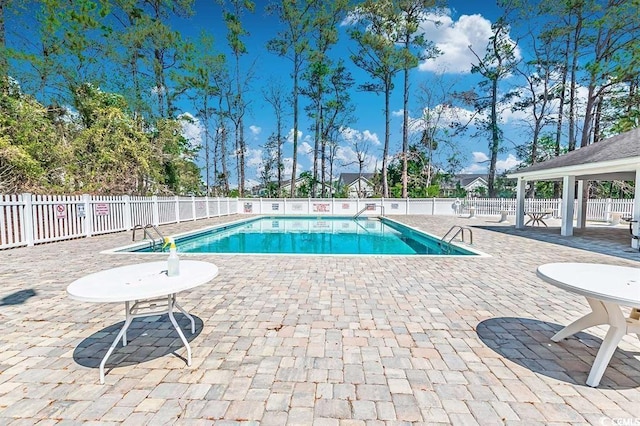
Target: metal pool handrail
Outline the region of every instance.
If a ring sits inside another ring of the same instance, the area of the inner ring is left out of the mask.
[[[356,213],[353,217],[353,219],[355,219],[361,215],[362,213],[370,208],[370,205],[363,207],[358,213]],[[380,207],[381,211],[381,216],[384,217],[384,207],[385,206],[381,205],[374,204],[374,207]]]

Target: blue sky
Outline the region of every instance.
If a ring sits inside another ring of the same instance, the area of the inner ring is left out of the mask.
[[[471,45],[482,56],[491,33],[491,25],[502,11],[491,1],[449,1],[447,14],[439,17],[440,25],[424,24],[423,29],[427,38],[435,42],[442,53],[437,59],[421,63],[411,74],[411,105],[408,113],[413,120],[419,118],[424,104],[418,99],[421,85],[442,85],[458,91],[468,90],[477,84],[478,77],[469,73],[475,58],[467,46]],[[250,83],[252,90],[245,96],[251,103],[245,122],[245,135],[248,144],[246,176],[249,184],[257,183],[262,161],[262,147],[275,128],[274,114],[271,108],[263,99],[261,91],[264,84],[273,78],[290,88],[291,63],[268,52],[265,46],[267,41],[277,35],[278,19],[264,14],[264,2],[256,1],[256,13],[244,15],[242,19],[251,36],[244,38],[249,53],[242,58],[242,65],[246,72],[253,65],[254,78]],[[333,174],[337,176],[340,172],[357,171],[353,141],[357,140],[368,146],[367,172],[381,167],[384,136],[383,96],[354,89],[351,93],[357,119],[344,133]],[[226,30],[221,17],[221,9],[212,1],[200,1],[196,2],[196,16],[181,22],[178,29],[186,35],[194,37],[202,30],[213,32],[218,50],[227,53]],[[462,173],[482,173],[487,171],[488,148],[486,136],[475,136],[472,131],[450,140],[461,153]],[[512,147],[525,141],[526,135],[519,130],[527,116],[506,111],[502,116],[502,127],[505,134],[505,151],[498,156],[498,170],[508,169],[519,163]],[[391,104],[392,112],[390,154],[396,154],[401,150],[402,119],[402,82],[399,74]],[[312,169],[311,148],[313,144],[311,125],[301,106],[300,133],[298,155],[298,173]],[[346,27],[342,27],[341,40],[333,51],[334,57],[343,57],[357,84],[365,82],[368,76],[351,62],[349,55],[354,46],[344,31]],[[285,173],[291,174],[292,142],[284,144]],[[201,127],[197,122],[186,129],[187,135],[196,143],[201,139]],[[470,116],[470,111],[458,107],[455,112],[459,118]],[[285,124],[291,135],[293,124],[290,115]],[[230,159],[229,167],[235,171],[235,159]],[[448,155],[447,149],[443,148],[440,160]],[[186,104],[182,112],[192,113]],[[520,57],[523,53],[519,48],[516,54]],[[230,181],[236,182],[235,174]],[[412,137],[419,137],[417,132]]]

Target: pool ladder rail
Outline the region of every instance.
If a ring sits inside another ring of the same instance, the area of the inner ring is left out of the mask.
[[[353,216],[353,220],[354,219],[358,218],[361,214],[370,209],[371,205],[367,206],[366,206],[363,208]],[[381,210],[381,217],[384,217],[384,207],[383,205],[379,205],[375,204],[373,209],[374,211],[376,207],[379,207]]]
[[[469,245],[473,245],[473,234],[471,229],[467,227],[457,225],[453,225],[441,239],[441,243],[446,243],[450,244],[456,237],[460,236],[461,242]],[[469,241],[470,242],[466,243],[465,238],[465,230],[467,230],[469,234]],[[453,235],[447,240],[445,240],[451,233]]]
[[[161,250],[164,243],[165,238],[158,228],[152,224],[148,224],[144,226],[138,224],[133,227],[132,234],[132,241],[136,242],[136,230],[142,229],[144,233],[144,240],[149,239],[150,244],[150,248],[154,251],[156,251],[156,247],[159,245]],[[161,238],[158,240],[152,235],[150,231],[151,229]]]

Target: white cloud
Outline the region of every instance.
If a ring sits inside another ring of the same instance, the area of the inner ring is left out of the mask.
[[[249,128],[252,134],[255,136],[259,135],[261,133],[262,129],[261,127],[253,125],[252,124]]]
[[[313,148],[307,140],[300,142],[297,149],[298,153],[305,156],[311,161],[313,160],[313,153],[314,149]]]
[[[183,113],[178,116],[179,121],[180,120],[182,128],[182,136],[189,141],[190,146],[194,148],[202,145],[203,141],[204,128],[199,120],[189,113]]]
[[[287,142],[292,143],[293,143],[293,135],[294,130],[290,128],[289,132],[286,137]],[[298,142],[302,138],[303,132],[299,130],[298,131]]]
[[[370,130],[365,130],[361,132],[355,129],[349,127],[341,128],[341,134],[344,140],[348,143],[352,144],[358,142],[369,142],[375,145],[382,145],[376,133],[372,133]]]
[[[469,15],[461,15],[456,22],[452,19],[450,10],[443,10],[447,14],[441,15],[432,14],[422,23],[421,28],[427,40],[433,41],[442,54],[433,59],[428,59],[420,64],[419,69],[423,71],[429,71],[441,73],[470,73],[472,63],[476,63],[477,59],[469,49],[470,45],[480,57],[484,56],[485,50],[492,35],[491,22],[479,14]],[[520,50],[516,46],[515,55],[517,59],[521,57]]]
[[[478,164],[472,164],[460,170],[460,174],[469,174],[482,173],[486,173],[488,168],[484,165]]]
[[[399,109],[399,110],[391,112],[391,115],[397,117],[402,117],[404,114],[404,109]]]
[[[472,164],[468,165],[459,172],[463,174],[472,173],[487,173],[488,171],[490,158],[485,152],[472,152]],[[496,171],[499,173],[509,170],[522,163],[512,154],[508,154],[506,158],[496,160]]]
[[[483,152],[473,152],[472,154],[473,160],[476,164],[477,163],[487,162],[491,159]]]
[[[340,146],[336,151],[335,161],[337,165],[342,166],[347,171],[358,172],[358,159],[357,152],[350,146]],[[378,160],[375,155],[365,154],[364,166],[363,167],[363,172],[374,172],[378,164]]]
[[[291,179],[293,166],[293,161],[292,157],[287,157],[282,159],[283,167],[283,179],[287,180]],[[300,175],[301,172],[305,171],[304,166],[298,161],[296,168],[296,175]]]
[[[248,148],[245,153],[245,163],[247,167],[257,167],[262,166],[262,149],[256,149]]]
[[[498,160],[496,163],[496,168],[499,172],[503,172],[512,169],[517,166],[521,163],[521,160],[518,160],[513,154],[509,154],[506,159],[502,160]]]
[[[434,128],[434,127],[442,129],[447,128],[454,124],[460,123],[464,124],[470,122],[476,113],[471,110],[446,104],[435,105],[435,108],[424,108],[422,112],[422,116],[414,119],[410,117],[410,131],[415,132],[421,131],[426,128]]]

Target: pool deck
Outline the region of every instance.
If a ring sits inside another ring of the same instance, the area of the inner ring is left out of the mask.
[[[131,231],[82,239],[0,251],[0,425],[102,424],[303,425],[404,425],[408,424],[513,425],[640,424],[640,340],[627,334],[614,354],[598,389],[585,386],[585,381],[607,327],[595,327],[556,344],[549,337],[589,309],[584,298],[543,283],[535,274],[538,265],[551,262],[595,262],[640,267],[640,252],[629,247],[628,229],[623,226],[593,225],[571,238],[559,236],[558,223],[518,230],[493,218],[463,218],[435,216],[401,216],[394,219],[441,237],[453,225],[472,226],[474,247],[491,257],[384,257],[189,255],[190,259],[208,260],[218,265],[220,273],[211,283],[179,294],[179,301],[196,319],[196,335],[186,334],[193,352],[193,365],[186,367],[183,348],[166,315],[133,321],[128,347],[118,347],[107,364],[105,385],[99,385],[97,365],[124,319],[123,304],[90,304],[69,299],[65,290],[69,282],[92,272],[120,265],[162,259],[167,255],[104,254],[100,251],[130,244]],[[234,216],[160,227],[166,236],[241,218]],[[185,331],[188,320],[176,314]]]

